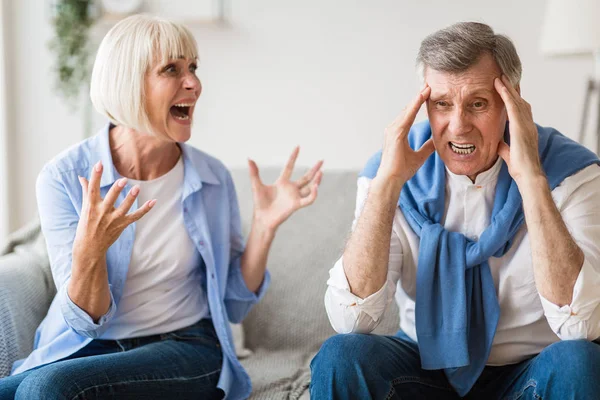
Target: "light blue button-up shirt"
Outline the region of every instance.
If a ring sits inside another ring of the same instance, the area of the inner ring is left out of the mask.
[[[135,223],[128,226],[114,244],[109,248],[106,256],[111,297],[111,306],[108,312],[96,323],[68,298],[67,289],[71,275],[72,249],[82,205],[82,189],[77,176],[89,178],[93,165],[102,160],[104,168],[100,184],[102,198],[120,176],[113,165],[109,144],[109,124],[96,135],[78,144],[58,155],[43,168],[38,178],[36,188],[40,219],[47,246],[57,294],[51,304],[47,315],[36,331],[33,351],[26,359],[15,361],[12,375],[68,357],[102,334],[107,328],[118,307],[127,275],[135,233]],[[223,351],[223,363],[218,387],[225,391],[227,400],[247,398],[251,391],[250,379],[236,357],[229,322],[239,323],[262,297],[271,280],[268,271],[257,294],[247,288],[241,273],[241,257],[245,247],[242,235],[238,203],[231,175],[220,161],[186,144],[181,144],[184,167],[182,202],[186,229],[205,263],[210,314]],[[117,205],[121,204],[129,189],[127,185],[117,200]],[[131,209],[137,209],[137,201]]]

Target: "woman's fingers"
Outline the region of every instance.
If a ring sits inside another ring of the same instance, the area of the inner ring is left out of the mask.
[[[316,192],[320,184],[322,179],[323,173],[322,171],[318,171],[315,175],[314,179],[310,183],[310,185],[306,185],[300,189],[301,203],[301,208],[313,203],[316,198]],[[303,205],[303,200],[308,199],[309,203]],[[314,198],[310,197],[314,195]]]
[[[97,162],[92,169],[90,179],[88,186],[87,198],[90,203],[96,203],[102,200],[100,197],[100,184],[101,178],[103,171],[103,166],[101,161]]]
[[[310,192],[307,196],[300,199],[300,207],[302,208],[310,205],[317,199],[318,184],[314,183],[316,184],[311,185]]]
[[[87,200],[88,194],[88,181],[84,177],[78,176],[79,181],[82,188],[82,197],[84,204]]]
[[[134,212],[133,212],[125,217],[126,223],[126,225],[130,225],[132,223],[137,221],[147,214],[154,206],[156,203],[156,199],[151,200],[145,202],[145,203]]]
[[[262,185],[262,182],[260,178],[259,170],[257,165],[253,160],[249,159],[248,160],[248,165],[251,184],[253,189],[255,190]]]
[[[280,178],[281,179],[285,181],[289,180],[292,175],[295,163],[298,156],[300,150],[299,146],[296,146],[289,158],[284,168],[281,173]]]
[[[114,183],[109,191],[103,201],[104,204],[107,208],[112,210],[119,195],[121,193],[127,182],[127,178],[121,178]]]
[[[135,185],[129,192],[121,204],[116,210],[117,215],[121,217],[127,215],[131,207],[135,201],[139,193],[140,189],[139,185]]]
[[[302,188],[308,184],[315,176],[322,166],[324,161],[322,159],[318,162],[298,180],[295,183],[298,188]]]

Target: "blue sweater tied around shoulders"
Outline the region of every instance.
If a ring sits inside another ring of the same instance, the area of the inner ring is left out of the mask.
[[[466,395],[479,377],[489,356],[499,319],[500,309],[488,261],[489,257],[501,257],[511,248],[513,238],[524,222],[522,199],[516,184],[509,174],[506,163],[502,164],[497,183],[491,223],[476,242],[459,233],[446,231],[441,223],[445,209],[445,189],[446,173],[444,164],[436,151],[403,187],[398,204],[411,228],[420,237],[416,288],[416,328],[422,368],[429,370],[443,369],[450,383],[460,396]],[[563,180],[590,165],[599,162],[598,157],[589,150],[553,129],[537,126],[539,137],[539,152],[544,170],[551,190],[560,184]],[[432,136],[429,121],[412,125],[408,138],[411,148],[418,149]],[[371,158],[360,175],[371,179],[375,177],[381,161],[381,150]],[[505,140],[509,143],[508,122],[505,131]]]

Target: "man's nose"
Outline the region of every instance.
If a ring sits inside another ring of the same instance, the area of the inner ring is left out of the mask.
[[[459,134],[465,133],[470,131],[472,127],[469,117],[466,111],[461,108],[457,107],[452,113],[450,117],[449,130],[454,134],[461,135]]]

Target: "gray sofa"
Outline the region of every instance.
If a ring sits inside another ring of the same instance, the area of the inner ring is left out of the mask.
[[[295,214],[279,230],[268,260],[268,267],[272,275],[272,284],[264,298],[251,312],[243,324],[246,347],[252,350],[252,355],[243,359],[242,363],[251,376],[254,390],[251,399],[307,399],[310,380],[310,362],[324,340],[335,333],[330,326],[323,305],[328,271],[340,255],[348,235],[353,215],[357,173],[353,171],[325,172],[318,198],[314,205]],[[44,242],[36,222],[13,234],[0,253],[0,377],[7,375],[13,361],[26,356],[31,350],[35,328],[43,318],[55,293]],[[252,198],[246,170],[232,171],[238,194],[243,222],[244,233],[247,234],[252,213]],[[398,326],[398,309],[394,305],[386,311],[386,315],[376,333],[394,333]],[[267,168],[260,172],[264,182],[273,182],[280,170]]]

